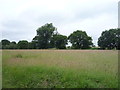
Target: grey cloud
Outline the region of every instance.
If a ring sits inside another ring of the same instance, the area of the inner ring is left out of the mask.
[[[12,29],[16,29],[17,32],[17,29],[22,29],[28,26],[23,22],[19,20],[7,20],[5,21],[4,21],[1,25],[7,29],[12,31]]]
[[[36,30],[35,30],[31,27],[28,25],[29,24],[25,22],[20,20],[7,20],[9,21],[4,21],[6,22],[2,23],[3,28],[2,31],[2,38],[4,38],[12,40],[19,41],[21,39],[23,39],[32,40],[33,36],[33,33],[35,35]]]
[[[67,13],[59,12],[51,12],[53,11],[49,12],[40,12],[38,9],[37,11],[34,7],[34,10],[33,8],[31,13],[31,10],[28,10],[21,14],[21,17],[24,19],[28,20],[32,22],[32,21],[36,23],[40,23],[41,24],[49,22],[53,22],[57,24],[64,23],[68,22],[70,18],[63,16]]]
[[[17,32],[11,31],[3,31],[2,34],[2,38],[8,39],[12,41],[26,40],[27,40],[31,41],[32,39],[35,35],[31,35],[34,34],[30,32],[26,32],[16,31]]]
[[[74,22],[79,21],[85,20],[83,19],[93,18],[102,14],[105,13],[114,14],[112,15],[117,14],[117,7],[115,2],[114,4],[112,0],[111,2],[107,3],[104,4],[103,2],[99,4],[98,5],[98,6],[95,5],[91,3],[90,5],[86,3],[86,5],[84,2],[85,5],[81,7],[78,3],[77,6],[74,4],[70,7],[69,5],[69,8],[66,6],[63,11],[55,10],[57,11],[49,11],[49,10],[47,11],[41,8],[35,7],[30,8],[22,13],[20,17],[21,18],[28,20],[32,22],[33,21],[37,23],[44,24],[42,23],[52,22],[57,24],[61,24],[62,22],[62,24]],[[71,13],[74,16],[72,17],[71,18]],[[70,10],[70,14],[69,12]]]
[[[75,16],[74,20],[82,20],[90,18],[93,18],[105,13],[115,15],[117,15],[117,3],[110,2],[110,3],[107,4],[107,3],[103,5],[101,5],[101,4],[96,7],[88,8],[86,8],[81,11],[78,10],[80,9],[79,6],[76,10],[75,12],[74,10]]]

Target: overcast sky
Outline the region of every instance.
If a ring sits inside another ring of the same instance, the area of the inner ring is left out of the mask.
[[[11,41],[13,41],[26,40],[31,41],[32,39],[36,34],[36,29],[41,26],[47,23],[53,23],[53,24],[57,29],[60,34],[67,35],[67,36],[74,31],[78,30],[82,30],[87,32],[88,35],[92,37],[94,45],[95,43],[96,45],[98,37],[101,35],[102,31],[107,30],[111,28],[117,28],[118,26],[118,1],[120,0],[0,0],[0,32],[2,32],[2,38],[0,39],[7,39]]]

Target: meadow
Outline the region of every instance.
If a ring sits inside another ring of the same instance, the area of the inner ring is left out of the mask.
[[[2,87],[5,88],[117,88],[118,86],[118,51],[116,50],[3,50],[2,53]]]

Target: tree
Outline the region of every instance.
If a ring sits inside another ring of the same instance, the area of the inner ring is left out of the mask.
[[[11,42],[9,45],[6,45],[6,49],[18,49],[17,44]]]
[[[90,48],[90,47],[92,44],[92,38],[88,36],[86,32],[85,31],[81,31],[77,30],[78,31],[75,31],[71,34],[70,35],[68,38],[71,43],[72,43],[72,47],[75,49],[86,49]]]
[[[14,41],[10,42],[13,44],[16,44],[16,42]]]
[[[50,42],[50,41],[56,30],[56,28],[51,24],[53,23],[47,24],[49,23],[46,24],[43,26],[37,29],[37,36],[36,41],[38,41],[38,45],[37,43],[39,49],[45,49],[49,48]]]
[[[103,31],[101,35],[98,39],[98,46],[99,46],[103,49],[112,49],[117,48],[115,49],[120,49],[120,29],[109,29],[111,30],[107,30]]]
[[[36,42],[33,41],[28,43],[28,48],[31,49],[37,49],[37,47]]]
[[[5,39],[1,41],[2,45],[2,49],[17,49],[18,48],[16,42],[15,41],[11,42],[9,40]]]
[[[2,45],[9,45],[10,43],[10,41],[6,39],[5,39],[1,41],[2,43]]]
[[[38,45],[38,36],[35,36],[32,41],[31,44],[32,48],[34,49],[38,49],[39,48]]]
[[[2,49],[6,49],[6,46],[10,44],[10,41],[6,39],[5,39],[1,41],[2,45]]]
[[[15,41],[11,41],[13,42],[9,42],[11,43],[5,47],[8,49],[18,49],[18,47]]]
[[[53,36],[51,40],[51,43],[55,48],[60,49],[65,49],[66,48],[67,40],[67,36],[61,35],[56,35],[58,34],[54,35]]]
[[[20,41],[18,43],[18,48],[21,49],[28,49],[28,41],[24,40]]]

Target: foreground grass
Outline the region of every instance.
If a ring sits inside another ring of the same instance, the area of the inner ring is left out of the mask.
[[[22,87],[23,88],[117,88],[118,84],[118,60],[117,51],[87,51],[75,50],[61,50],[63,51],[57,50],[30,50],[26,51],[22,50],[17,50],[13,51],[7,50],[9,51],[3,51],[3,88],[18,88]]]

